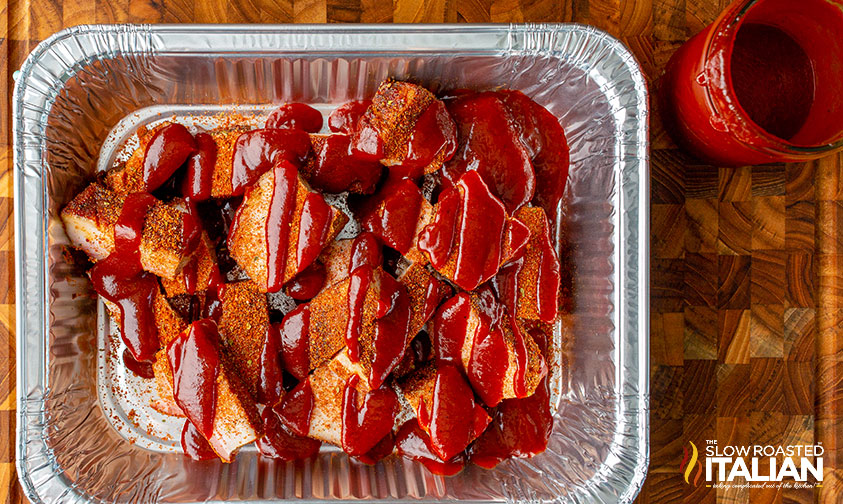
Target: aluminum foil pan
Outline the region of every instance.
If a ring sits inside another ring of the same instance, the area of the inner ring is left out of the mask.
[[[365,26],[83,26],[62,31],[39,45],[22,66],[13,97],[16,220],[17,340],[17,470],[25,493],[34,502],[194,502],[302,500],[365,500],[631,502],[641,486],[648,462],[648,157],[647,92],[643,76],[633,57],[618,41],[594,28],[576,25]],[[411,78],[433,89],[505,87],[522,90],[559,117],[571,144],[572,168],[560,227],[573,245],[574,307],[563,319],[566,335],[557,330],[558,351],[552,387],[557,391],[555,423],[547,452],[530,459],[511,460],[490,471],[471,466],[455,477],[435,477],[417,463],[392,457],[370,468],[326,447],[314,460],[284,463],[261,458],[253,449],[243,449],[234,463],[194,462],[181,455],[166,426],[157,433],[142,427],[146,412],[142,386],[127,394],[121,367],[110,366],[107,325],[83,270],[65,259],[63,251],[68,242],[57,212],[100,169],[107,167],[135,125],[169,117],[194,118],[236,109],[261,116],[272,103],[295,100],[318,104],[324,111],[348,100],[370,95],[384,77]]]

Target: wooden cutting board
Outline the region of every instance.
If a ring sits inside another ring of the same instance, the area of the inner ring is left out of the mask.
[[[649,474],[638,501],[644,503],[687,502],[840,502],[843,497],[843,425],[838,414],[843,395],[843,156],[837,155],[812,163],[725,169],[700,164],[676,148],[663,129],[656,109],[659,77],[673,50],[712,21],[729,2],[725,0],[436,0],[422,3],[409,0],[113,0],[9,0],[0,11],[0,95],[7,96],[0,108],[0,284],[9,286],[0,290],[0,502],[21,502],[14,466],[15,394],[14,284],[10,106],[13,74],[37,43],[66,26],[91,23],[490,22],[576,22],[596,25],[624,41],[634,52],[648,77],[651,93],[651,213],[651,441]],[[711,438],[723,444],[806,444],[821,442],[825,448],[825,476],[822,488],[793,490],[721,490],[686,484],[680,471],[684,447],[690,441],[701,447]]]

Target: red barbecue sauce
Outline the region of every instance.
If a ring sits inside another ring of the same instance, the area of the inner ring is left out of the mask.
[[[376,185],[381,176],[383,168],[377,159],[373,160],[366,156],[362,156],[353,152],[351,145],[351,137],[343,134],[335,134],[329,136],[316,145],[312,163],[306,165],[308,181],[314,188],[331,193],[338,193],[348,190],[356,193],[369,194],[374,191]]]
[[[186,416],[206,439],[212,437],[216,402],[216,382],[219,371],[220,360],[219,351],[219,333],[215,322],[210,319],[203,319],[193,323],[168,345],[167,352],[168,359],[173,372],[173,394],[176,402],[181,408]]]
[[[352,136],[350,143],[350,153],[357,158],[370,161],[380,161],[384,156],[384,144],[378,133],[377,129],[373,126],[367,114],[365,114],[359,119],[357,128]]]
[[[404,423],[396,434],[396,447],[400,455],[420,462],[433,474],[449,476],[456,474],[462,470],[465,464],[465,456],[460,454],[450,460],[444,461],[433,452],[428,434],[420,427],[417,421],[411,419]]]
[[[351,101],[344,104],[335,109],[329,116],[328,125],[332,132],[350,135],[355,132],[360,121],[371,104],[371,100],[361,100],[357,101]]]
[[[467,334],[469,317],[471,312],[470,297],[468,293],[461,292],[441,305],[434,316],[432,340],[434,353],[438,363],[443,364],[448,363],[462,365],[462,348]]]
[[[731,84],[740,105],[751,119],[764,130],[784,140],[793,138],[805,124],[814,101],[815,87],[815,77],[812,63],[805,51],[795,40],[779,28],[758,23],[745,23],[739,29],[735,38],[731,58]]]
[[[446,161],[452,158],[457,148],[457,136],[456,125],[442,101],[434,100],[418,118],[408,139],[408,151],[406,157],[399,166],[391,167],[390,172],[399,173],[407,177],[414,178],[422,176],[425,168],[439,155],[442,161]]]
[[[451,364],[440,364],[437,369],[430,412],[425,401],[421,401],[417,412],[419,424],[429,432],[431,449],[442,460],[449,460],[460,453],[483,432],[490,420],[484,409],[475,402],[473,390],[457,367]]]
[[[461,205],[461,197],[458,190],[452,189],[445,192],[440,199],[432,223],[425,227],[419,235],[419,248],[427,253],[434,268],[441,269],[446,265],[453,249]]]
[[[187,129],[182,124],[168,124],[157,130],[147,144],[144,155],[143,168],[144,191],[151,192],[165,183],[178,168],[182,166],[195,149],[196,145],[193,137]]]
[[[281,340],[281,359],[285,370],[298,380],[304,380],[309,372],[309,340],[310,308],[309,303],[300,305],[285,315],[278,329]]]
[[[269,407],[263,410],[262,419],[265,434],[256,441],[256,446],[261,455],[271,458],[288,461],[310,458],[317,454],[322,443],[317,440],[297,435],[281,421],[275,411]]]
[[[314,406],[314,400],[310,380],[307,378],[303,380],[278,403],[273,408],[282,422],[295,434],[299,436],[307,436],[310,426],[311,413]]]
[[[348,378],[345,385],[342,404],[342,446],[344,451],[351,455],[363,455],[370,451],[376,444],[392,431],[399,405],[395,391],[391,388],[387,387],[370,390],[363,400],[362,405],[358,405],[358,392],[356,387],[360,378],[355,374]]]
[[[184,454],[189,456],[193,460],[199,461],[216,459],[217,455],[211,447],[206,439],[199,432],[192,422],[186,421],[181,433],[181,444]]]
[[[127,369],[128,369],[136,375],[144,379],[150,379],[154,378],[154,372],[152,362],[140,362],[136,360],[128,349],[124,349],[122,356],[123,362]]]
[[[300,103],[289,103],[281,106],[270,114],[264,127],[272,129],[297,129],[302,130],[308,133],[317,133],[322,129],[323,119],[321,113],[314,108],[306,104]]]
[[[516,316],[518,299],[523,288],[519,282],[519,277],[524,265],[524,258],[522,257],[502,267],[495,279],[494,284],[500,299],[507,309],[514,338],[514,347],[517,366],[514,378],[514,391],[517,397],[526,397],[526,379],[527,351],[523,333],[520,326],[517,322]]]
[[[557,118],[546,109],[519,91],[505,90],[497,93],[512,117],[521,142],[526,148],[529,154],[535,176],[535,194],[532,201],[538,206],[542,207],[551,219],[555,219],[559,202],[561,201],[568,176],[570,161],[568,144],[562,127]]]
[[[272,196],[265,226],[267,249],[267,292],[275,292],[281,289],[287,264],[291,225],[295,210],[298,185],[298,172],[291,162],[282,161],[274,166],[274,179]]]
[[[411,179],[390,179],[378,193],[367,201],[361,210],[360,220],[362,227],[380,237],[384,243],[402,254],[407,254],[413,245],[418,221],[422,206],[423,198],[421,191]]]
[[[216,143],[211,135],[205,132],[196,134],[195,138],[196,150],[187,160],[185,177],[182,182],[182,195],[186,198],[190,198],[196,201],[207,200],[212,196],[213,174],[217,157],[217,147]]]
[[[550,400],[548,380],[545,376],[539,384],[534,394],[528,398],[503,400],[491,413],[492,421],[484,433],[469,448],[467,452],[471,462],[482,467],[491,469],[504,460],[513,457],[530,457],[546,450],[553,423],[553,419],[550,410]],[[546,344],[544,335],[539,331],[531,331],[530,334],[546,354]]]
[[[282,339],[278,324],[269,324],[263,342],[259,362],[259,373],[256,399],[258,403],[270,406],[278,402],[283,395],[283,370],[281,365]]]
[[[319,261],[313,263],[290,280],[284,287],[286,293],[294,299],[301,301],[307,301],[315,297],[321,290],[324,284],[326,277],[325,266]]]
[[[448,192],[459,191],[459,223],[456,227],[454,236],[449,240],[447,235],[452,228],[450,215],[453,211],[452,201],[443,201],[433,222],[424,228],[419,239],[419,248],[428,253],[435,268],[442,268],[442,257],[456,254],[455,268],[451,279],[460,287],[469,291],[493,277],[499,269],[502,260],[504,237],[507,221],[506,210],[499,200],[491,193],[477,171],[469,171],[464,174],[455,187]],[[449,194],[445,194],[443,200],[454,198]],[[444,248],[450,241],[449,254]],[[439,218],[438,212],[444,212],[442,219]]]
[[[260,129],[243,133],[236,140],[233,153],[231,182],[232,186],[232,195],[237,196],[243,194],[248,186],[252,185],[261,175],[283,160],[296,166],[301,166],[309,153],[311,148],[310,136],[304,131],[297,129]]]
[[[302,271],[315,261],[326,242],[330,230],[332,217],[334,210],[326,202],[321,194],[315,193],[309,193],[304,200],[299,226],[296,258],[298,271]]]
[[[121,314],[121,336],[136,362],[152,362],[160,346],[152,308],[154,297],[159,291],[158,281],[154,275],[142,271],[139,248],[146,213],[157,200],[147,193],[135,193],[127,196],[114,229],[115,247],[111,254],[105,259],[96,263],[90,271],[90,277],[95,291],[109,301],[117,305]]]
[[[368,265],[363,265],[352,270],[349,279],[349,284],[347,300],[348,319],[346,327],[345,337],[345,341],[349,357],[352,362],[359,362],[361,355],[361,351],[359,340],[362,330],[365,300],[371,283],[374,270],[372,266]]]
[[[396,280],[391,275],[382,272],[380,276],[380,292],[379,309],[375,323],[375,331],[372,344],[374,354],[368,379],[370,385],[374,388],[380,387],[395,367],[399,364],[410,341],[411,336],[409,332],[411,314],[410,301],[405,286]]]
[[[504,307],[500,304],[491,288],[486,286],[476,291],[472,300],[472,305],[479,318],[479,325],[475,333],[468,365],[466,371],[473,388],[487,406],[495,406],[500,402],[503,396],[503,389],[505,372],[508,365],[507,359],[500,358],[507,354],[507,350],[504,331],[501,326],[505,319]]]
[[[504,203],[507,211],[511,213],[531,200],[535,194],[536,181],[528,152],[522,143],[513,120],[504,104],[495,93],[487,92],[460,96],[447,101],[447,108],[456,123],[459,137],[459,147],[452,159],[445,164],[441,172],[443,186],[455,185],[465,173],[477,170],[494,195]]]
[[[391,431],[365,454],[355,456],[358,460],[368,465],[373,465],[393,453],[395,446],[395,435]]]
[[[355,270],[360,266],[365,265],[369,265],[374,268],[380,266],[383,262],[382,246],[375,235],[369,232],[362,232],[353,240],[349,269],[349,273]]]

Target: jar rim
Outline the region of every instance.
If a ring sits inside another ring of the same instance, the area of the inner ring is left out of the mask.
[[[739,138],[738,139],[754,150],[808,159],[814,158],[819,154],[829,153],[843,149],[843,129],[833,142],[814,145],[800,145],[771,134],[751,119],[733,92],[730,69],[732,52],[736,35],[750,10],[763,0],[736,0],[723,12],[715,22],[707,37],[703,62],[703,70],[708,82],[704,86],[707,101],[716,114],[722,117],[726,115],[734,116],[740,123],[740,127],[748,131],[751,135],[764,141],[764,145],[760,146]],[[718,61],[720,78],[729,81],[727,86],[712,85],[713,80],[710,76],[712,56],[721,50],[724,56]],[[735,110],[729,110],[723,106],[731,106]]]

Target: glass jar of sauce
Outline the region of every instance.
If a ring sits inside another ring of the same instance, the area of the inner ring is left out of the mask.
[[[667,131],[689,152],[710,163],[722,166],[735,166],[776,162],[793,162],[818,158],[843,147],[843,0],[738,0],[729,6],[716,21],[683,45],[671,58],[661,82],[661,109]]]

